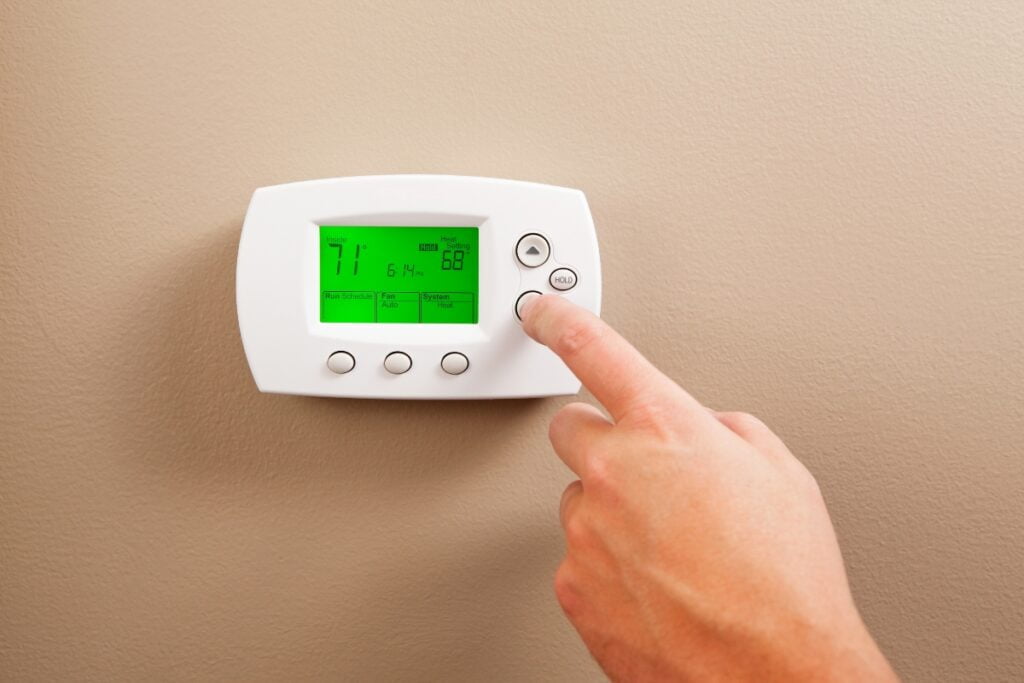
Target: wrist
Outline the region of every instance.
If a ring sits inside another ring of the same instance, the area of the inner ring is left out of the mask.
[[[835,617],[829,625],[804,623],[775,630],[771,637],[762,639],[760,648],[751,643],[741,644],[739,650],[732,648],[735,665],[743,660],[744,650],[753,656],[747,660],[751,680],[810,680],[840,683],[853,682],[897,682],[899,679],[855,610],[849,618]]]

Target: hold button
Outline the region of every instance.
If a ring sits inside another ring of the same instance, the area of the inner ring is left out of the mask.
[[[555,289],[561,291],[566,291],[571,289],[577,285],[577,276],[575,272],[568,268],[559,268],[551,272],[549,279],[549,283]]]

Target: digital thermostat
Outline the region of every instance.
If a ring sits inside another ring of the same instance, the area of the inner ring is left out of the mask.
[[[437,175],[397,175],[325,179],[258,188],[252,196],[240,239],[236,279],[237,308],[243,345],[257,386],[264,392],[345,397],[421,399],[458,399],[544,396],[577,393],[581,384],[556,355],[524,334],[517,312],[523,300],[538,293],[561,295],[598,314],[601,296],[601,273],[595,230],[584,194],[579,190],[511,180]]]

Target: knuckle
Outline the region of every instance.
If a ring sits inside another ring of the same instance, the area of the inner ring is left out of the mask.
[[[563,357],[571,357],[576,356],[585,348],[602,337],[602,328],[593,320],[587,319],[573,321],[559,331],[552,342],[551,346],[555,353]]]
[[[562,432],[567,428],[572,426],[573,419],[574,415],[586,405],[580,402],[575,402],[564,406],[557,411],[552,417],[549,424],[549,438],[554,438],[557,434]]]
[[[573,502],[582,492],[582,484],[577,480],[566,487],[562,494],[559,506],[559,515],[561,522],[564,526],[566,522],[572,515],[573,510],[575,506]]]
[[[822,498],[822,492],[819,484],[816,478],[804,467],[804,483],[806,490],[813,498],[818,499]]]
[[[613,459],[603,452],[599,451],[592,451],[588,456],[586,462],[586,487],[594,493],[603,494],[616,489],[616,475],[614,471]]]
[[[574,578],[567,562],[563,561],[556,572],[554,578],[553,585],[556,598],[563,610],[570,616],[577,614],[579,610],[579,602],[575,586]]]
[[[764,422],[752,414],[747,412],[735,412],[730,414],[732,423],[738,431],[749,433],[763,431],[768,429]]]
[[[588,498],[593,500],[598,506],[604,508],[615,507],[623,504],[625,495],[623,466],[620,459],[607,452],[593,451],[588,456],[583,479]]]
[[[636,402],[630,407],[629,414],[630,421],[633,426],[650,430],[656,433],[662,433],[673,418],[673,410],[663,403],[653,400],[641,400]]]
[[[627,421],[629,426],[654,439],[655,443],[680,445],[688,443],[693,437],[695,433],[691,421],[679,414],[677,407],[667,402],[652,398],[648,400],[641,400],[630,407]]]
[[[812,498],[817,499],[822,497],[820,486],[817,480],[807,467],[793,457],[792,461],[793,465],[794,475],[798,485],[803,492]]]
[[[570,547],[578,547],[586,545],[590,535],[589,530],[584,522],[577,516],[569,516],[564,521],[564,531],[567,545]]]

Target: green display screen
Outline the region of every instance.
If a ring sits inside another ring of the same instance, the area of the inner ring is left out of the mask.
[[[476,324],[478,319],[479,268],[478,227],[341,226],[320,226],[320,321],[327,323],[441,323]]]

